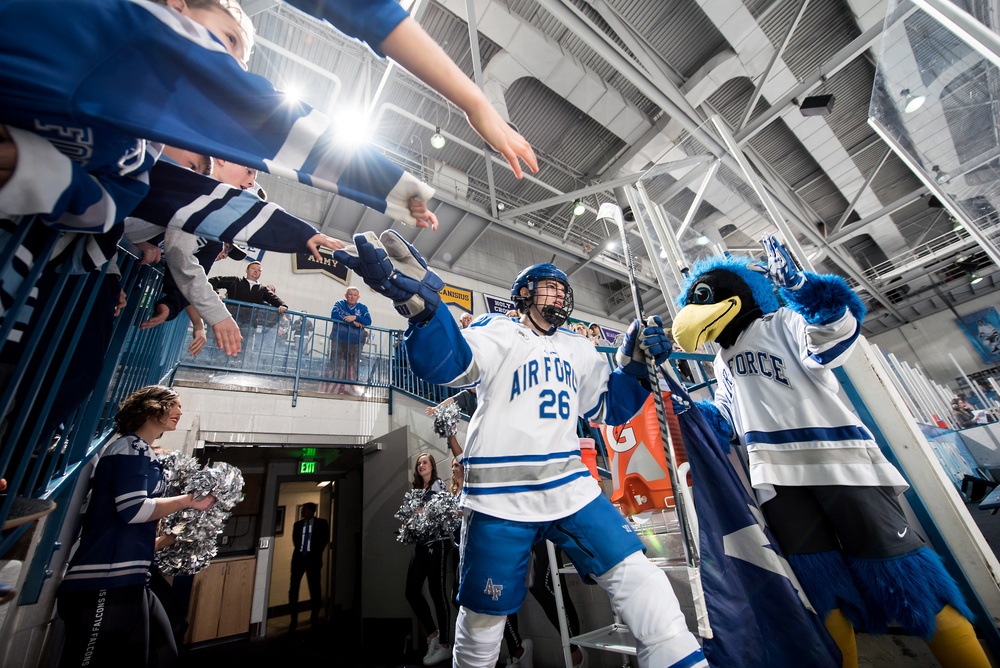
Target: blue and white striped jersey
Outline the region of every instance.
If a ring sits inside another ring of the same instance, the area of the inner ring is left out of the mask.
[[[48,210],[7,210],[13,214],[43,214],[50,224],[77,231],[102,232],[129,214],[148,189],[147,176],[162,143],[229,160],[341,194],[406,222],[405,203],[410,195],[432,196],[434,192],[369,146],[349,150],[338,138],[333,121],[304,103],[292,102],[262,77],[244,71],[207,29],[170,8],[142,0],[10,0],[0,4],[0,22],[7,28],[0,56],[0,123],[43,137],[74,163],[56,169],[39,157],[53,177],[42,197]],[[408,15],[396,2],[339,0],[325,3],[298,3],[321,15],[363,17],[345,27],[366,40],[381,40]]]
[[[477,407],[470,424],[463,460],[466,468],[462,505],[498,518],[520,521],[547,521],[571,515],[602,493],[581,459],[577,426],[578,416],[615,425],[630,419],[641,407],[649,392],[638,380],[611,368],[587,338],[562,328],[550,336],[540,336],[516,320],[502,316],[480,316],[466,330],[460,330],[447,309],[440,308],[425,326],[409,328],[406,335],[406,349],[415,372],[426,380],[456,386],[477,386]]]
[[[869,431],[838,395],[839,385],[832,370],[846,362],[860,333],[860,323],[846,308],[843,316],[827,325],[810,325],[799,313],[787,308],[781,308],[752,323],[730,348],[720,350],[713,365],[719,382],[714,402],[748,450],[751,483],[762,503],[774,497],[773,485],[799,486],[819,485],[888,486],[901,493],[908,486],[898,471],[885,459]]]
[[[154,556],[156,522],[149,520],[155,508],[154,498],[162,496],[165,490],[161,466],[147,443],[133,434],[127,434],[108,444],[101,452],[91,482],[91,487],[85,507],[81,539],[60,588],[61,592],[88,591],[146,583],[149,568]]]

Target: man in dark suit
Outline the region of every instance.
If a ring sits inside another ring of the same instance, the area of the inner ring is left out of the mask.
[[[302,505],[302,519],[294,524],[292,536],[294,547],[291,566],[291,578],[289,596],[289,603],[291,618],[289,630],[294,630],[297,626],[299,588],[303,574],[307,577],[312,609],[311,622],[314,628],[318,623],[322,597],[320,579],[324,552],[330,538],[328,521],[315,516],[317,504],[309,502]]]
[[[259,281],[262,271],[260,261],[247,264],[245,277],[227,276],[218,276],[210,278],[209,282],[215,290],[226,289],[228,299],[253,304],[261,304],[266,303],[278,308],[279,313],[284,313],[288,306],[275,294]],[[250,323],[250,309],[244,308],[240,309],[239,313],[234,313],[234,317],[241,326]]]
[[[243,302],[247,304],[268,304],[279,309],[274,322],[287,310],[287,306],[275,293],[259,282],[262,271],[260,262],[253,261],[247,265],[245,277],[229,276],[218,276],[210,278],[209,282],[214,290],[226,289],[228,300]],[[239,326],[243,341],[243,352],[260,356],[262,348],[273,351],[274,341],[269,343],[264,336],[264,331],[267,320],[265,310],[245,305],[227,304],[227,308],[233,316]]]

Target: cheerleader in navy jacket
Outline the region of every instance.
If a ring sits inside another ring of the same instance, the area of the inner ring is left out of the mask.
[[[178,393],[164,386],[146,386],[123,400],[115,419],[121,437],[105,446],[98,458],[83,519],[82,534],[58,593],[58,612],[66,627],[66,638],[60,663],[61,667],[144,666],[168,660],[177,653],[170,627],[161,605],[147,588],[156,537],[156,520],[188,507],[205,511],[216,502],[212,495],[198,500],[191,494],[163,498],[162,469],[149,445],[164,432],[175,430],[182,413]]]

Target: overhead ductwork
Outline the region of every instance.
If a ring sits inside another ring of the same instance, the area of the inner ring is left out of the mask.
[[[867,180],[823,117],[804,117],[795,112],[784,116],[786,125],[810,153],[848,201],[852,200]],[[736,49],[739,58],[749,72],[761,71],[761,62],[766,63],[773,53],[773,46],[767,36],[741,0],[697,0],[698,4],[723,35]],[[775,63],[761,91],[763,99],[773,103],[798,84],[798,80],[780,57]],[[868,231],[889,256],[902,251],[908,247],[895,225],[881,225]],[[869,187],[857,200],[854,208],[862,217],[881,208],[881,203]],[[865,4],[857,1],[855,5]]]

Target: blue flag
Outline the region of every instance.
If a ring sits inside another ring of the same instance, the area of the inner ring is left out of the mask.
[[[841,654],[822,622],[807,601],[789,565],[778,548],[754,499],[743,484],[707,422],[685,391],[666,374],[693,475],[695,503],[699,527],[700,575],[713,636],[704,640],[703,648],[710,665],[715,667],[774,668],[808,666],[812,668],[841,668]]]

